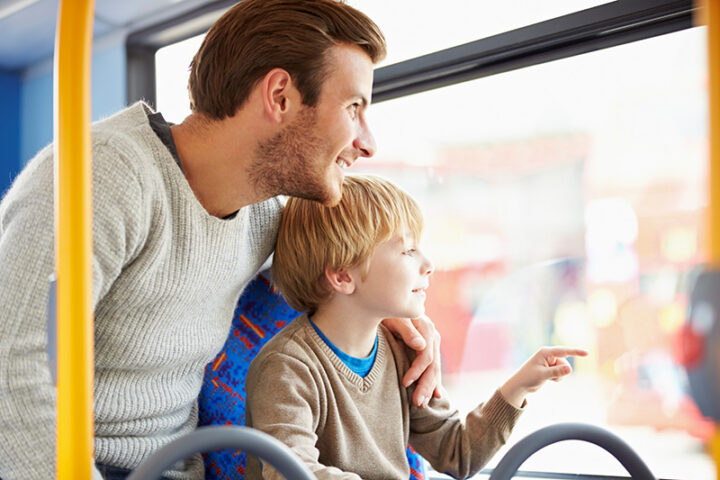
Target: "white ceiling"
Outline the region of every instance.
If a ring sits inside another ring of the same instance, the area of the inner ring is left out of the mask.
[[[28,5],[23,8],[0,19],[0,70],[11,71],[19,71],[37,62],[51,57],[54,49],[55,31],[59,0],[0,0],[0,14],[3,9]],[[212,2],[208,0],[95,0],[94,38],[118,31],[128,32],[147,27],[182,14]]]

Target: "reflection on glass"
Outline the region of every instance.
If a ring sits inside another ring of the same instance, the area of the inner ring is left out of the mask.
[[[707,165],[707,74],[705,64],[705,31],[698,28],[383,103],[372,107],[370,120],[379,144],[377,157],[359,162],[357,169],[389,176],[417,197],[427,217],[423,243],[436,266],[426,307],[441,333],[445,385],[460,408],[466,411],[485,398],[542,344],[569,344],[588,348],[592,356],[575,362],[576,374],[562,383],[548,385],[529,398],[529,406],[510,443],[545,425],[565,421],[590,422],[608,427],[626,439],[648,463],[657,477],[708,480],[715,478],[713,468],[702,447],[712,425],[701,416],[688,395],[682,371],[673,361],[674,341],[685,314],[688,283],[706,248],[703,242]],[[595,447],[565,443],[544,449],[525,464],[523,469],[613,475],[625,474],[617,462]]]

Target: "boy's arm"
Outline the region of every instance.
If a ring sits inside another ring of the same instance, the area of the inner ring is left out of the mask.
[[[53,170],[51,150],[44,150],[42,159],[36,159],[20,177],[0,206],[0,317],[0,477],[6,480],[43,480],[55,477],[55,444],[56,390],[50,376],[47,353],[46,311],[49,286],[49,276],[54,270]],[[112,206],[98,219],[96,210],[93,301],[96,306],[101,291],[114,279],[114,271],[119,272],[123,251],[113,252],[118,243],[130,240],[131,234],[119,228],[107,229],[107,224],[120,225],[124,220],[120,205],[127,205],[127,197],[140,193],[137,184],[133,187],[131,177],[123,171],[126,181],[117,191],[119,198],[103,200],[103,192],[95,186],[95,205],[99,208]],[[131,205],[125,213],[138,216],[138,205]],[[102,174],[103,162],[99,160],[94,170]],[[99,472],[93,469],[94,478],[101,478]],[[107,248],[96,244],[105,239]]]
[[[467,478],[482,469],[508,439],[522,411],[506,401],[497,390],[487,403],[481,404],[468,414],[463,422],[457,410],[449,403],[447,395],[440,399],[432,399],[426,408],[410,406],[410,430],[409,443],[419,453],[438,471],[446,473],[456,478]]]
[[[316,448],[317,437],[315,433],[321,414],[321,395],[316,386],[316,381],[306,364],[296,359],[280,353],[276,353],[257,358],[250,366],[246,383],[247,400],[246,409],[246,425],[258,429],[274,437],[290,447],[291,449],[319,480],[362,480],[357,474],[345,472],[337,468],[324,465],[319,462],[320,451]],[[281,480],[285,478],[267,463],[262,462],[262,478],[268,480]]]
[[[587,356],[587,350],[563,347],[542,347],[499,388],[487,403],[480,405],[467,415],[464,425],[460,420],[456,410],[452,409],[446,400],[433,400],[427,408],[421,409],[411,406],[410,431],[410,444],[433,465],[436,470],[448,473],[455,477],[464,478],[480,470],[506,442],[526,403],[525,396],[529,393],[536,391],[548,380],[558,381],[572,371],[565,357],[572,356]]]

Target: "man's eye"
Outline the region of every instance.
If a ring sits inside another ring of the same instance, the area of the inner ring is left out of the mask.
[[[411,256],[415,254],[416,250],[417,249],[409,249],[405,251],[402,254]]]
[[[355,103],[349,106],[349,110],[352,116],[355,117],[359,108],[359,104],[357,103]]]

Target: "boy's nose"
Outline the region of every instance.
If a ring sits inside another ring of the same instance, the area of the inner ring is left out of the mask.
[[[423,265],[423,274],[427,275],[431,275],[432,274],[434,270],[434,266],[431,260],[427,257],[425,257],[425,261]]]

